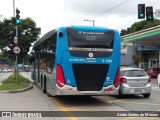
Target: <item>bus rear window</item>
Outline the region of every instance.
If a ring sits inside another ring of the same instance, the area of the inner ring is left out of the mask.
[[[113,49],[114,33],[113,29],[106,32],[90,32],[78,31],[71,28],[67,28],[67,33],[69,45],[69,47],[73,47],[88,48],[100,48]]]

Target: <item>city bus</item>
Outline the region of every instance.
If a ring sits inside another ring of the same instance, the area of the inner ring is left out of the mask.
[[[62,27],[52,30],[47,33],[34,44],[30,59],[30,61],[32,64],[32,78],[37,85],[42,89],[42,91],[48,95],[54,96],[67,95],[118,95],[119,91],[120,62],[120,36],[118,31],[110,29],[104,27],[90,26],[80,26],[72,26]]]

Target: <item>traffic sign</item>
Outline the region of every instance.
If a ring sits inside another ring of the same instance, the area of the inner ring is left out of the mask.
[[[20,47],[19,46],[15,46],[13,49],[13,51],[15,54],[19,54],[21,51]]]
[[[156,18],[160,18],[160,9],[157,9],[155,15]]]
[[[14,39],[14,43],[17,44],[17,37],[15,35]]]

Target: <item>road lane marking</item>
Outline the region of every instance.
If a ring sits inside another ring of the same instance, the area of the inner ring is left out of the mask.
[[[67,108],[62,105],[59,101],[54,98],[52,98],[52,100],[61,110],[66,112],[67,110],[67,113],[64,113],[68,116],[74,116],[69,118],[71,118],[71,120],[77,120],[77,118],[70,112],[68,111],[71,110],[77,110],[75,109],[80,110],[82,110],[78,107],[83,107],[84,106],[85,107],[88,105],[83,105],[72,107],[67,107]],[[143,103],[129,102],[123,100],[130,100],[128,99],[121,99],[119,100],[112,100],[108,101],[100,100],[102,101],[109,104],[116,103],[116,102],[125,103],[139,104],[143,104],[146,105],[144,104],[151,105],[157,105],[155,106],[159,105],[160,105],[160,104],[147,103]],[[160,98],[160,97],[149,97],[152,98]],[[101,104],[103,103],[98,103]],[[81,108],[83,109],[85,108]]]
[[[97,105],[107,103],[107,104],[111,104],[115,102],[123,101],[124,100],[128,100],[128,99],[114,100],[107,101],[99,99],[102,100],[100,101],[102,102],[98,101],[100,103],[95,104]],[[66,109],[73,110],[80,110],[84,109],[84,107],[90,107],[87,105],[78,105],[80,106],[69,107]],[[78,107],[83,107],[82,109]]]
[[[128,99],[119,99],[121,100],[117,100],[105,101],[109,103],[119,102],[123,101],[122,102],[125,100],[130,100]]]
[[[147,103],[143,103],[131,102],[127,102],[123,101],[119,103],[129,103],[138,104],[142,104],[146,105],[144,104],[151,105],[156,105],[154,106],[160,105],[160,104]]]
[[[78,107],[85,107],[90,105],[78,105],[73,107],[68,107],[69,110],[82,110],[83,108],[82,109]],[[98,104],[107,104],[105,103],[109,104],[111,103],[108,103],[102,100],[98,99],[97,104],[96,102],[96,106]],[[97,98],[96,97],[96,99],[97,99]],[[93,104],[92,103],[92,105],[93,105]],[[86,111],[86,108],[85,109]]]
[[[67,109],[69,108],[67,108],[57,100],[56,99],[52,97],[51,100],[52,98],[52,100],[61,110],[62,111],[68,116],[70,120],[79,120]],[[69,117],[72,116],[74,117]]]

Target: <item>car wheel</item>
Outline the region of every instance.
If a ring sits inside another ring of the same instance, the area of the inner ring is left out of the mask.
[[[119,91],[118,98],[121,98],[122,96],[122,94],[120,90]]]
[[[143,95],[145,98],[149,98],[151,94],[151,93],[147,94],[143,94]]]

